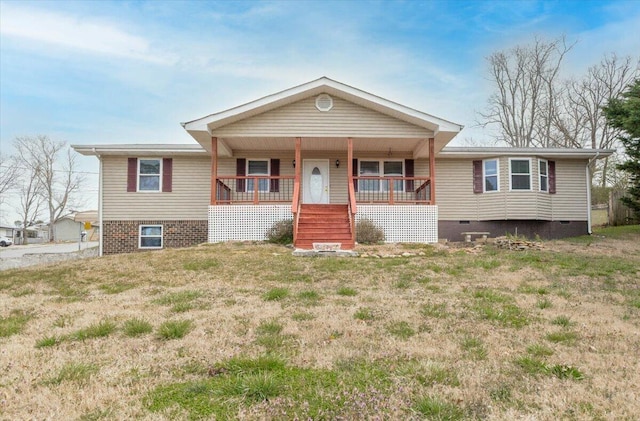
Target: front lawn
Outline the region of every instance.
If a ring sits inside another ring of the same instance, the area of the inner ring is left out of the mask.
[[[0,272],[0,419],[308,419],[634,419],[640,411],[637,389],[640,375],[640,227],[602,229],[593,236],[545,243],[543,250],[509,251],[487,246],[474,249],[410,244],[360,247],[366,258],[294,258],[288,248],[264,244],[230,243],[75,261],[50,266]]]

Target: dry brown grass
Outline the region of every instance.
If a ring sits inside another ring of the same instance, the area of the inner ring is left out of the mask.
[[[103,258],[0,273],[0,318],[20,312],[31,316],[20,332],[0,338],[0,418],[5,419],[127,419],[188,419],[190,410],[175,406],[153,413],[144,401],[160,385],[209,379],[210,368],[233,357],[258,357],[267,353],[280,355],[291,367],[333,370],[356,361],[379,362],[389,369],[391,386],[384,394],[383,404],[362,409],[335,408],[336,413],[348,418],[423,418],[413,404],[428,395],[457,407],[451,417],[502,419],[634,419],[640,411],[637,386],[640,382],[640,234],[634,233],[619,238],[547,243],[545,251],[515,252],[487,248],[477,253],[441,251],[427,246],[396,245],[368,247],[361,252],[387,254],[410,253],[414,256],[382,258],[294,258],[285,247],[262,244],[223,244]],[[294,418],[285,408],[295,404],[280,398],[240,405],[235,418]],[[576,367],[585,377],[577,381],[545,373],[531,373],[516,362],[525,357],[536,358],[548,366],[559,365]],[[157,333],[162,322],[191,320],[191,330],[181,339],[162,339]],[[102,337],[74,341],[73,333],[106,320],[116,324],[117,330]],[[129,338],[122,328],[131,318],[150,321],[154,332]],[[554,342],[547,339],[548,334],[573,331],[577,340]],[[288,294],[280,300],[265,300],[265,294],[273,288],[287,288]],[[552,356],[532,356],[530,351],[535,344],[550,349]],[[35,347],[46,336],[60,339],[50,346]],[[368,309],[371,317],[353,317],[362,308]],[[553,321],[569,318],[566,327]],[[551,304],[540,309],[543,298]],[[342,294],[346,288],[357,293]]]

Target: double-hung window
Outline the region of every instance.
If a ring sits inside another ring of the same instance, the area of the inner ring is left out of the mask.
[[[144,249],[159,249],[163,247],[163,229],[162,225],[140,225],[139,232],[139,248]]]
[[[138,191],[144,191],[157,192],[161,191],[162,159],[140,158],[138,161]]]
[[[548,165],[548,161],[540,159],[538,162],[539,174],[539,188],[541,192],[548,192],[549,190],[548,175],[549,177]]]
[[[403,161],[369,161],[361,160],[359,163],[359,175],[362,177],[403,177],[404,172],[403,165]],[[372,179],[361,179],[358,186],[360,191],[389,191],[389,182]],[[394,191],[403,191],[403,186],[404,184],[402,180],[396,180],[394,183]]]
[[[524,159],[512,158],[509,160],[510,170],[510,190],[514,190],[531,191],[531,158]]]
[[[488,160],[484,160],[483,163],[484,192],[494,192],[499,191],[499,164],[497,159],[492,159]]]
[[[247,160],[247,169],[246,173],[248,177],[255,176],[269,176],[269,160]],[[269,192],[269,179],[265,178],[258,180],[258,188],[259,192]],[[250,177],[247,181],[247,191],[250,192],[254,191],[254,179]]]

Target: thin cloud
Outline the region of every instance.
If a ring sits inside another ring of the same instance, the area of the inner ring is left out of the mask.
[[[148,40],[142,37],[130,34],[110,23],[37,9],[17,7],[4,3],[0,20],[0,34],[4,37],[14,37],[24,40],[31,41],[31,47],[38,49],[43,48],[47,49],[54,46],[66,49],[78,50],[87,53],[125,58],[160,64],[171,64],[176,60],[168,55],[153,51]]]

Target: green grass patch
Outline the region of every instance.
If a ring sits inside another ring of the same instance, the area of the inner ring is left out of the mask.
[[[162,305],[171,306],[171,311],[178,313],[185,312],[197,307],[197,300],[203,296],[202,291],[186,290],[167,294],[153,301],[154,303]]]
[[[515,304],[513,298],[504,294],[488,289],[481,289],[473,292],[473,297],[477,299],[473,306],[474,311],[483,319],[498,323],[506,327],[520,328],[530,323],[527,314]]]
[[[426,303],[421,306],[420,310],[420,314],[427,318],[445,318],[449,316],[447,309],[447,303],[437,303],[439,304],[431,303]]]
[[[302,291],[297,294],[297,298],[302,301],[306,305],[317,305],[321,299],[322,298],[320,294],[316,291],[314,290],[306,290]]]
[[[441,365],[433,364],[426,369],[425,371],[418,374],[417,379],[423,386],[432,386],[438,384],[454,387],[457,387],[461,384],[457,373],[454,369],[442,367]]]
[[[545,338],[549,341],[555,343],[561,343],[567,345],[575,345],[579,337],[578,333],[571,331],[561,331],[557,332],[553,332],[546,335]]]
[[[432,396],[427,396],[418,399],[412,406],[413,410],[423,417],[428,420],[440,420],[453,421],[465,419],[465,411],[459,406],[453,403],[448,402]]]
[[[551,324],[560,326],[564,327],[568,327],[573,324],[572,323],[569,317],[563,315],[559,315],[561,316],[558,316],[552,320],[551,319]]]
[[[415,335],[415,330],[410,326],[408,322],[404,321],[398,321],[390,323],[386,326],[387,333],[388,332],[396,338],[405,340]]]
[[[481,338],[474,336],[469,335],[465,335],[462,339],[460,345],[465,354],[472,359],[477,360],[482,360],[486,358],[488,354],[484,343]]]
[[[526,357],[527,356],[516,359],[515,363],[526,373],[533,376],[542,375],[549,375],[557,377],[561,379],[580,380],[584,379],[584,374],[576,367],[569,365],[562,364],[548,365],[542,361],[536,358]]]
[[[527,347],[527,352],[534,357],[547,357],[553,355],[554,351],[550,348],[544,345],[538,344],[533,344]]]
[[[29,313],[23,311],[17,310],[13,310],[8,316],[4,317],[0,317],[0,337],[8,337],[22,332],[29,320],[31,320],[33,316]]]
[[[55,346],[59,344],[63,341],[63,338],[56,336],[48,336],[40,339],[36,341],[35,348],[42,348]]]
[[[357,295],[357,291],[355,289],[348,287],[341,287],[337,289],[337,294],[341,296],[347,296],[352,297]]]
[[[113,321],[109,320],[103,320],[98,323],[90,325],[88,327],[78,330],[74,332],[69,336],[71,340],[81,341],[103,337],[109,336],[111,334],[115,331],[117,326]]]
[[[543,299],[537,301],[536,305],[539,309],[543,310],[549,308],[550,308],[553,306],[552,302],[548,299],[547,298],[543,298]]]
[[[272,321],[267,321],[263,322],[257,327],[256,332],[259,335],[276,335],[281,333],[283,329],[283,325],[274,320],[270,320]]]
[[[515,364],[521,368],[526,374],[532,375],[547,374],[548,370],[547,365],[542,361],[538,359],[527,356],[523,356],[515,360]]]
[[[368,322],[372,321],[376,319],[376,317],[373,310],[369,307],[360,307],[354,314],[354,318],[358,320],[362,320],[363,321]]]
[[[136,337],[144,335],[152,332],[153,328],[151,324],[147,320],[139,318],[131,318],[133,319],[126,320],[123,325],[123,332],[126,336],[131,337]]]
[[[262,298],[266,301],[279,301],[285,299],[289,294],[289,290],[286,288],[273,288],[263,294]]]
[[[163,322],[158,328],[157,333],[158,338],[164,340],[168,340],[181,339],[188,333],[192,330],[193,326],[193,322],[190,320],[172,320]]]
[[[97,287],[102,291],[107,294],[116,294],[121,293],[136,287],[136,284],[132,282],[124,282],[118,281],[120,282],[115,282],[102,284]]]
[[[44,384],[49,385],[58,385],[64,382],[74,382],[83,384],[90,379],[91,376],[98,372],[98,367],[94,364],[81,363],[75,362],[77,363],[68,363],[61,367],[57,374],[44,381]]]
[[[221,265],[218,260],[213,258],[206,258],[202,259],[195,259],[186,261],[182,264],[184,269],[190,271],[205,271],[213,268],[217,268]]]

